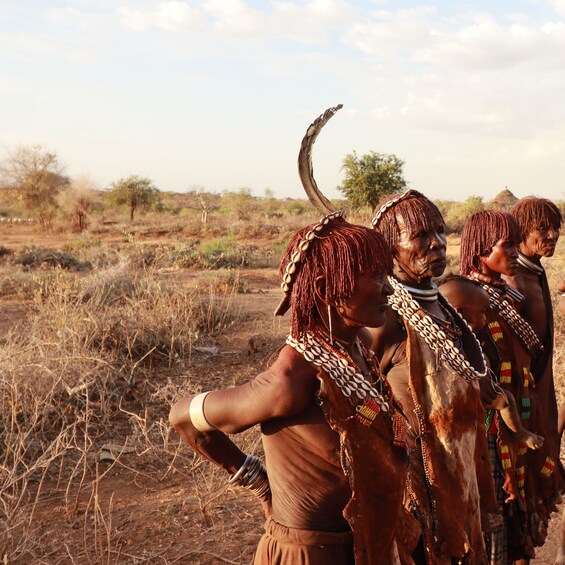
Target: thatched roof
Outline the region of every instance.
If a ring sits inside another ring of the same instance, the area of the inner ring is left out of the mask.
[[[506,186],[505,189],[495,196],[495,198],[489,202],[488,207],[497,210],[505,211],[509,212],[513,206],[518,200]]]

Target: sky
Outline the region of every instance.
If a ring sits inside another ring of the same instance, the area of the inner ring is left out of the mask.
[[[305,197],[297,172],[297,154],[307,126],[328,107],[341,103],[344,107],[324,127],[313,149],[314,176],[328,198],[340,197],[341,164],[346,153],[391,153],[403,160],[407,184],[434,199],[464,200],[474,194],[489,200],[507,186],[518,197],[534,194],[555,199],[565,199],[565,0],[460,1],[312,0],[171,0],[0,0],[0,161],[20,146],[39,144],[58,155],[70,177],[87,176],[102,190],[118,179],[133,174],[149,177],[160,190],[184,191],[195,188],[217,192],[246,188],[259,197],[269,188],[277,197]]]

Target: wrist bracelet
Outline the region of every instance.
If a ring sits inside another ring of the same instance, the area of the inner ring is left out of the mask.
[[[249,490],[257,496],[261,498],[265,496],[269,493],[270,489],[267,473],[262,463],[257,457],[248,454],[244,462],[238,470],[228,481],[228,485],[239,485]]]
[[[206,398],[211,391],[210,391],[197,394],[192,400],[189,407],[189,415],[193,426],[200,432],[208,432],[213,431],[216,429],[206,418],[204,411],[204,403]]]

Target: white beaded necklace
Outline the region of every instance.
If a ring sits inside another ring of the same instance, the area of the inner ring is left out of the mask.
[[[383,412],[388,412],[390,406],[386,399],[375,389],[370,381],[355,364],[351,363],[345,356],[340,356],[334,349],[311,333],[307,333],[303,338],[299,340],[290,335],[287,338],[286,343],[304,356],[305,360],[318,367],[322,367],[354,407],[368,397],[374,400]],[[367,359],[368,364],[373,360]]]
[[[478,341],[464,319],[460,319],[461,323],[466,325],[477,346],[477,350],[481,352],[482,369],[478,370],[473,367],[468,360],[464,358],[459,349],[446,333],[435,324],[431,316],[427,314],[413,298],[403,285],[390,275],[389,281],[395,291],[388,299],[390,305],[424,340],[428,345],[438,356],[443,361],[455,372],[468,382],[487,376],[487,367],[484,355]]]

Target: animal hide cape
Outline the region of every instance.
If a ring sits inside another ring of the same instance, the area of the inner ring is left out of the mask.
[[[356,410],[326,373],[321,369],[317,376],[321,382],[319,396],[325,417],[329,424],[340,436],[342,466],[350,482],[352,496],[344,511],[344,515],[351,527],[354,537],[355,565],[403,565],[411,563],[410,547],[415,548],[419,535],[419,526],[414,518],[403,509],[403,501],[408,465],[408,457],[405,449],[393,444],[394,436],[391,413],[380,412],[369,427],[355,419]],[[402,543],[398,545],[395,538],[402,534]]]
[[[490,502],[490,511],[496,513],[498,509],[491,482],[483,412],[477,382],[468,383],[459,375],[450,370],[442,363],[438,364],[435,355],[416,332],[408,327],[407,351],[409,367],[409,385],[417,409],[421,414],[421,427],[419,431],[421,450],[413,454],[415,473],[411,471],[416,501],[433,531],[435,518],[435,542],[433,551],[439,557],[467,557],[471,563],[487,563],[481,524],[481,494]],[[421,453],[426,448],[426,463]],[[479,490],[479,479],[483,484],[483,489]],[[435,504],[435,517],[432,509]],[[430,491],[434,499],[432,504]]]

